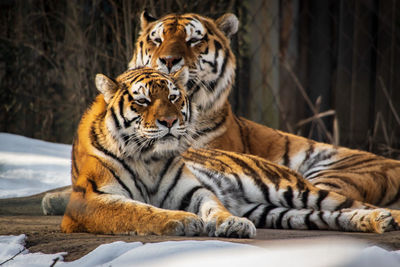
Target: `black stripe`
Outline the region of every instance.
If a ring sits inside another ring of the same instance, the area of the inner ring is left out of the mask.
[[[137,178],[135,174],[131,168],[121,159],[106,149],[102,146],[97,138],[97,135],[95,129],[95,125],[94,125],[96,121],[94,121],[92,125],[91,130],[90,137],[92,146],[106,155],[112,158],[118,162],[123,166],[125,170],[127,170],[131,177],[135,185],[135,186],[139,191],[143,199],[146,199],[144,193],[142,189],[137,183],[141,183]],[[142,185],[147,192],[147,188],[142,184]]]
[[[248,134],[245,135],[244,132],[245,127],[243,127],[241,119],[234,115],[233,115],[236,122],[239,128],[240,135],[240,139],[241,139],[244,150],[243,152],[248,152],[248,146],[249,148],[248,141]]]
[[[192,167],[193,169],[207,177],[208,179],[218,186],[219,189],[221,189],[221,180],[216,177],[217,176],[213,171],[206,169],[206,170],[198,168],[199,167]]]
[[[360,166],[360,165],[377,160],[374,158],[368,158],[370,159],[361,160],[357,162],[354,162],[354,161],[347,164],[342,164],[339,166],[335,166],[332,168],[329,169],[332,170],[353,170],[359,168],[363,168],[366,166]],[[333,162],[328,164],[320,165],[321,166],[329,166],[339,164],[337,163],[344,160],[340,160],[340,161]],[[352,157],[350,157],[345,158],[348,159]],[[362,156],[361,154],[360,156]],[[374,166],[373,164],[372,166]]]
[[[98,190],[98,187],[95,181],[91,179],[87,179],[87,181],[91,184],[93,192],[97,193],[98,194],[106,194],[105,192]]]
[[[247,174],[249,178],[252,178],[255,183],[262,193],[263,193],[264,199],[267,203],[271,203],[269,192],[269,188],[262,180],[258,173],[252,168],[244,161],[239,158],[236,157],[223,151],[219,151],[220,154],[224,155],[229,158],[243,169],[245,174]]]
[[[183,171],[184,164],[182,164],[179,168],[175,176],[172,184],[170,185],[165,194],[164,197],[160,203],[160,205],[161,209],[164,205],[165,200],[169,197],[170,193],[172,190],[177,184],[182,174],[182,169]]]
[[[207,55],[209,52],[209,47],[207,46],[204,52],[200,52],[201,55]],[[206,34],[205,36],[207,36]],[[203,38],[204,38],[204,37],[203,36]]]
[[[128,120],[123,124],[127,127],[130,127],[132,123],[133,123],[139,119],[141,118],[140,114],[139,116],[137,116],[133,118],[131,119],[133,120]]]
[[[115,124],[116,127],[119,131],[121,128],[121,126],[115,113],[114,107],[111,107],[111,114]]]
[[[343,231],[345,230],[340,223],[340,222],[339,220],[342,214],[341,212],[338,212],[338,214],[335,219],[335,223],[338,229],[342,231]],[[359,220],[362,221],[362,220],[363,219]]]
[[[319,218],[321,221],[322,222],[326,225],[328,225],[328,224],[324,218],[323,219],[324,213],[324,211],[319,211],[318,214]]]
[[[195,192],[204,188],[201,186],[197,186],[193,188],[188,192],[185,195],[182,199],[181,204],[179,208],[179,210],[185,210],[190,206],[191,200]]]
[[[151,192],[153,195],[157,193],[159,188],[160,184],[162,181],[165,175],[169,169],[171,165],[171,164],[175,158],[173,157],[172,157],[168,159],[168,160],[165,164],[158,177],[158,180],[156,185]]]
[[[201,203],[202,205],[203,199],[201,198],[199,198],[196,203],[197,204],[194,204],[193,212],[194,214],[198,214],[199,216],[200,209]]]
[[[209,38],[208,39],[208,34],[205,34],[201,40],[205,42],[208,42]],[[207,49],[207,52],[204,52],[204,54],[208,54],[208,45],[206,49]]]
[[[224,60],[222,65],[221,70],[219,77],[223,77],[225,76],[226,64],[227,66],[228,58],[230,57],[229,50],[227,49],[224,50],[224,56],[225,54]],[[219,78],[220,81],[221,78]]]
[[[303,177],[299,176],[296,175],[297,180],[296,181],[296,187],[298,191],[302,191],[306,189],[307,187]]]
[[[309,160],[311,156],[314,151],[314,146],[315,142],[311,140],[307,140],[309,147],[306,152],[306,156],[305,157],[300,165],[300,166],[304,166],[302,165],[304,164]]]
[[[397,202],[400,198],[400,188],[399,186],[397,193],[392,200],[388,201],[390,202],[385,203],[386,206],[389,206]]]
[[[213,132],[220,128],[226,121],[227,114],[223,114],[223,115],[222,119],[218,122],[212,127],[210,128],[200,129],[193,138],[196,140],[197,139],[202,135],[203,135],[207,133]]]
[[[93,157],[97,159],[102,165],[104,167],[110,172],[120,185],[128,194],[131,199],[134,199],[133,195],[131,191],[128,187],[120,178],[113,170],[111,167],[110,167],[98,157],[93,155],[90,155]]]
[[[209,162],[214,165],[218,165],[222,170],[217,173],[222,173],[222,175],[226,175],[226,173],[233,175],[239,188],[235,191],[241,193],[241,199],[250,204],[251,202],[244,193],[242,181],[238,174],[231,170],[231,166],[213,156],[212,154],[208,157],[202,155],[199,150],[189,150],[183,155],[183,159],[190,164],[190,162],[196,162],[202,164],[205,162]],[[196,168],[192,166],[195,170],[207,176],[211,180],[215,182],[219,187],[221,182],[221,181],[215,177],[215,174],[206,171],[202,169]],[[212,188],[207,188],[215,194],[217,195]],[[211,152],[210,150],[206,152]]]
[[[358,216],[358,212],[354,212],[354,213],[349,220],[350,223],[357,214]],[[362,221],[364,217],[363,215],[363,218],[359,221]]]
[[[306,215],[305,218],[305,223],[308,229],[311,230],[317,230],[319,229],[317,225],[313,222],[312,222],[310,218],[314,211],[312,211]]]
[[[119,112],[120,116],[124,121],[124,125],[125,123],[125,118],[123,113],[124,99],[123,97],[120,97],[118,104],[119,106]]]
[[[372,173],[371,175],[375,178],[374,181],[380,185],[380,195],[378,199],[374,201],[374,204],[381,206],[382,204],[382,202],[387,193],[387,186],[388,186],[386,177],[382,174],[378,172],[374,172],[374,176]],[[378,180],[380,181],[380,183],[377,181]],[[377,179],[378,177],[379,179]]]
[[[250,218],[250,217],[254,211],[258,209],[262,204],[259,204],[255,206],[248,211],[244,214],[243,215],[242,217]]]
[[[285,136],[285,151],[283,157],[283,165],[289,167],[290,167],[290,160],[289,156],[290,144],[289,137],[287,136]]]
[[[308,199],[310,191],[308,188],[302,193],[302,195],[301,199],[302,197],[303,208],[307,208],[308,206]]]
[[[217,163],[218,166],[224,171],[226,171],[226,169],[230,170],[233,168],[227,164],[225,162],[214,157],[215,158],[213,158],[201,155],[203,154],[197,153],[200,151],[194,150],[189,150],[191,151],[186,151],[184,155],[183,153],[183,158],[185,161],[198,163],[203,164],[208,161],[213,163]]]
[[[382,160],[375,160],[377,161],[369,164],[364,164],[364,162],[362,166],[355,166],[345,169],[358,174],[371,174],[371,175],[376,172],[383,172],[387,173],[388,170],[392,168],[397,168],[399,167],[398,164],[392,163],[388,163]],[[374,168],[377,170],[368,170],[368,168]]]
[[[188,106],[189,113],[188,116],[189,120],[188,120],[190,124],[192,121],[192,110],[193,106],[192,108],[192,103],[186,95],[185,99],[186,97],[186,101]]]
[[[346,200],[339,205],[334,209],[335,211],[343,209],[349,208],[353,205],[354,201],[353,199],[347,198],[346,199]]]
[[[312,175],[317,174],[321,173],[319,172],[330,171],[328,168],[328,170],[326,169],[317,169],[319,170],[315,170],[307,173],[307,176],[306,174],[305,179],[311,179],[318,178],[318,175],[314,176]],[[316,166],[314,167],[318,167],[320,166]]]
[[[71,172],[72,177],[76,179],[79,177],[79,170],[77,166],[77,163],[75,157],[75,149],[73,149],[72,156],[72,160],[71,158],[72,164],[71,162],[72,167]]]
[[[347,169],[345,170],[362,167],[357,165],[368,163],[366,162],[368,162],[376,160],[376,158],[362,159],[361,161],[355,162],[354,161],[347,164],[342,164],[350,160],[355,160],[358,158],[365,156],[366,155],[360,154],[352,154],[352,155],[345,157],[335,161],[323,164],[318,165],[317,167],[329,167],[333,165],[340,165],[333,168],[329,168],[329,170],[336,170]],[[325,160],[335,155],[337,153],[330,155],[328,156],[330,157],[325,157],[319,161]]]
[[[212,72],[215,73],[217,72],[217,63],[216,59],[214,59],[215,61],[213,62],[203,59],[200,60],[204,63],[206,63],[212,67]],[[214,86],[210,86],[205,88],[207,89],[211,92],[215,91],[214,90]],[[207,84],[215,83],[216,82],[212,81]],[[217,50],[216,57],[218,56],[218,52]]]
[[[203,175],[207,176],[208,179],[213,181],[213,184],[217,184],[217,187],[220,188],[221,186],[221,181],[217,179],[217,178],[214,174],[209,171],[194,167],[191,167],[198,172],[203,174]],[[212,187],[205,183],[199,180],[204,188],[208,190],[214,194],[216,196],[218,196],[218,194]],[[220,193],[223,194],[224,192]]]
[[[80,173],[76,160],[76,156],[75,153],[77,152],[77,148],[79,145],[79,135],[77,132],[74,138],[71,153],[71,161],[72,159],[71,168],[71,173],[72,181],[73,181],[79,177],[79,173]]]
[[[340,186],[330,182],[317,182],[312,184],[315,186],[322,185],[324,185],[335,188],[339,189],[341,188]]]
[[[232,173],[232,174],[234,177],[236,181],[239,188],[238,191],[242,193],[241,196],[243,200],[247,203],[251,203],[252,202],[245,194],[242,181],[238,174],[236,173]]]
[[[275,227],[275,228],[279,229],[283,229],[282,222],[284,215],[288,212],[289,212],[290,209],[286,209],[285,211],[281,212],[276,222]]]
[[[286,191],[283,194],[285,200],[288,206],[288,207],[293,208],[293,189],[289,186],[288,186]]]
[[[361,195],[365,195],[366,194],[365,189],[361,187],[357,184],[352,181],[352,180],[347,177],[329,176],[320,177],[323,179],[336,179],[345,183],[347,187],[350,186],[351,186],[358,191]],[[328,183],[322,182],[318,182],[318,180],[314,182],[316,183],[314,184],[332,184],[332,182],[326,182]]]
[[[278,190],[281,179],[280,173],[278,173],[270,168],[270,166],[264,161],[262,161],[258,158],[248,155],[248,157],[252,159],[255,164],[263,173],[266,179],[270,180],[275,186],[276,189]]]
[[[307,178],[308,176],[309,175],[305,176],[308,171],[313,169],[315,166],[317,164],[325,160],[329,159],[333,156],[337,154],[337,151],[322,151],[315,156],[310,159],[309,162],[310,163],[305,164],[304,168],[307,170],[302,174]],[[323,165],[317,165],[322,167],[325,165],[321,164]]]
[[[266,220],[268,215],[270,211],[278,207],[272,205],[268,205],[267,207],[266,205],[263,211],[259,217],[259,218],[258,222],[257,227],[261,228],[265,228],[266,226]]]
[[[72,189],[75,193],[76,192],[83,193],[85,196],[86,192],[86,188],[80,186],[74,185],[73,184]]]
[[[317,206],[318,210],[321,210],[321,204],[324,199],[328,196],[329,192],[325,190],[319,190],[318,193]]]
[[[228,61],[229,53],[230,52],[226,49],[224,52],[225,56],[223,59],[224,59],[218,79],[209,83],[208,89],[213,92],[215,91],[215,87],[221,79],[221,77],[224,77],[225,75],[226,66]],[[208,108],[214,103],[218,100],[221,94],[221,92],[219,92],[219,94],[214,100],[214,102],[209,104],[206,108]],[[223,89],[222,91],[224,91]]]

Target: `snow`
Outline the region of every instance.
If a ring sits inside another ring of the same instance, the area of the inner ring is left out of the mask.
[[[55,254],[31,253],[25,247],[26,235],[17,236],[0,236],[0,266],[57,266],[78,267],[93,266],[182,266],[242,266],[297,266],[318,267],[316,266],[383,267],[400,266],[400,251],[388,251],[376,246],[368,247],[353,240],[316,239],[312,240],[282,242],[267,246],[260,243],[256,246],[212,240],[200,241],[173,241],[144,244],[140,242],[134,242],[128,243],[120,241],[101,245],[91,252],[79,259],[71,262],[65,262],[64,257],[67,253],[61,251]],[[5,133],[0,133],[0,198],[26,196],[70,184],[70,158],[71,146],[47,142]]]
[[[71,164],[70,159],[71,149],[71,145],[57,144],[6,133],[0,133],[0,198],[22,197],[35,194],[70,184],[70,169]]]
[[[30,253],[24,246],[26,235],[18,236],[0,236],[0,266],[50,266],[55,262],[55,266],[76,267],[105,266],[142,266],[146,267],[169,266],[179,267],[188,266],[194,267],[199,266],[260,266],[278,266],[282,267],[297,266],[317,267],[321,266],[366,267],[373,267],[377,266],[384,267],[400,266],[400,251],[390,252],[375,246],[366,248],[361,244],[351,240],[318,240],[309,242],[279,245],[265,248],[257,246],[212,240],[202,241],[172,241],[144,244],[140,242],[134,242],[128,243],[120,241],[101,245],[90,253],[79,259],[71,262],[63,262],[64,253],[51,254],[35,253]]]

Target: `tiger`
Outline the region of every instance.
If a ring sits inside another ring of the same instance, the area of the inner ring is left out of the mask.
[[[136,42],[133,56],[128,65],[130,69],[147,66],[168,74],[175,72],[185,66],[189,68],[189,78],[186,88],[187,95],[198,108],[198,115],[196,132],[192,132],[192,148],[202,148],[217,149],[259,156],[278,165],[290,168],[319,188],[335,192],[353,199],[381,207],[400,208],[400,161],[386,158],[367,152],[318,142],[261,125],[241,117],[235,116],[227,99],[235,80],[236,60],[230,45],[230,39],[238,30],[238,19],[234,14],[228,13],[223,15],[215,20],[198,14],[169,14],[157,20],[145,11],[140,15],[141,31]],[[42,209],[45,214],[62,214],[65,209],[62,199],[68,199],[71,189],[60,193],[46,194],[42,201]]]
[[[386,158],[367,152],[318,142],[261,125],[241,117],[235,116],[228,101],[228,97],[234,83],[236,66],[235,57],[230,46],[230,39],[238,30],[239,23],[237,17],[229,12],[214,20],[197,14],[169,14],[157,20],[145,11],[141,14],[141,31],[136,43],[135,51],[129,65],[130,69],[140,66],[149,66],[166,73],[171,73],[184,66],[188,66],[190,70],[190,77],[187,90],[189,96],[199,108],[199,123],[203,126],[192,136],[196,141],[192,146],[199,148],[211,148],[256,155],[280,165],[285,166],[297,172],[316,186],[361,201],[384,207],[400,208],[400,161]]]
[[[191,133],[196,132],[198,108],[187,95],[184,86],[189,78],[187,66],[182,68],[171,76],[153,69],[143,67],[126,71],[114,80],[102,74],[96,74],[95,84],[100,93],[81,119],[73,144],[72,153],[72,192],[60,227],[64,233],[83,232],[102,234],[159,235],[204,235],[222,237],[253,238],[256,234],[256,227],[303,229],[323,229],[380,233],[398,228],[395,218],[390,210],[378,208],[314,186],[294,171],[255,156],[221,150],[199,149],[187,150],[193,141]]]

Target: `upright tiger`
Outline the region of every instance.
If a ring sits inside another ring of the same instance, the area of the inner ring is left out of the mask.
[[[296,171],[317,187],[338,193],[362,201],[381,206],[400,208],[400,161],[383,158],[367,152],[324,144],[267,127],[234,115],[228,101],[228,96],[234,82],[236,64],[234,55],[230,47],[229,38],[238,31],[238,20],[234,14],[226,14],[215,20],[196,14],[170,14],[156,20],[143,11],[141,18],[141,33],[137,40],[135,51],[128,67],[150,66],[166,73],[174,72],[183,66],[188,66],[190,70],[190,79],[187,91],[190,98],[199,108],[199,123],[203,126],[192,136],[195,140],[193,147],[214,148],[256,155]]]
[[[234,81],[236,64],[234,55],[230,47],[229,39],[238,29],[238,20],[234,14],[226,14],[215,20],[196,14],[168,15],[158,20],[143,12],[141,18],[141,33],[137,40],[134,55],[129,64],[130,68],[149,66],[166,73],[174,72],[185,66],[189,67],[190,77],[186,91],[190,99],[198,106],[199,112],[197,121],[199,126],[191,135],[193,140],[192,146],[196,148],[212,148],[256,155],[280,165],[285,166],[295,171],[319,188],[339,193],[357,200],[384,207],[400,208],[400,162],[365,152],[316,142],[312,140],[275,130],[234,115],[227,99]],[[62,214],[65,209],[63,200],[69,197],[70,189],[62,193],[47,194],[41,203],[45,214]]]
[[[200,235],[205,233],[211,236],[244,237],[255,237],[257,227],[304,229],[329,229],[380,233],[394,229],[397,225],[390,211],[359,202],[335,193],[319,189],[288,168],[279,166],[258,157],[219,150],[190,150],[184,154],[192,141],[191,133],[196,130],[196,118],[197,108],[186,95],[183,86],[188,78],[186,66],[171,77],[149,68],[141,68],[127,71],[114,80],[100,74],[96,75],[96,85],[101,93],[82,118],[73,144],[72,159],[72,193],[60,227],[65,232],[86,232],[110,234],[123,233],[138,235],[156,234],[161,235]]]

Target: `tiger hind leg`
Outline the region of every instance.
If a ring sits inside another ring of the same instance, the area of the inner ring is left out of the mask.
[[[357,232],[363,232],[382,233],[388,231],[395,230],[397,226],[389,210],[383,209],[348,209],[332,211],[305,209],[293,209],[282,207],[263,205],[259,205],[249,214],[245,214],[250,220],[254,222],[257,228],[295,229],[304,230],[333,230]]]

